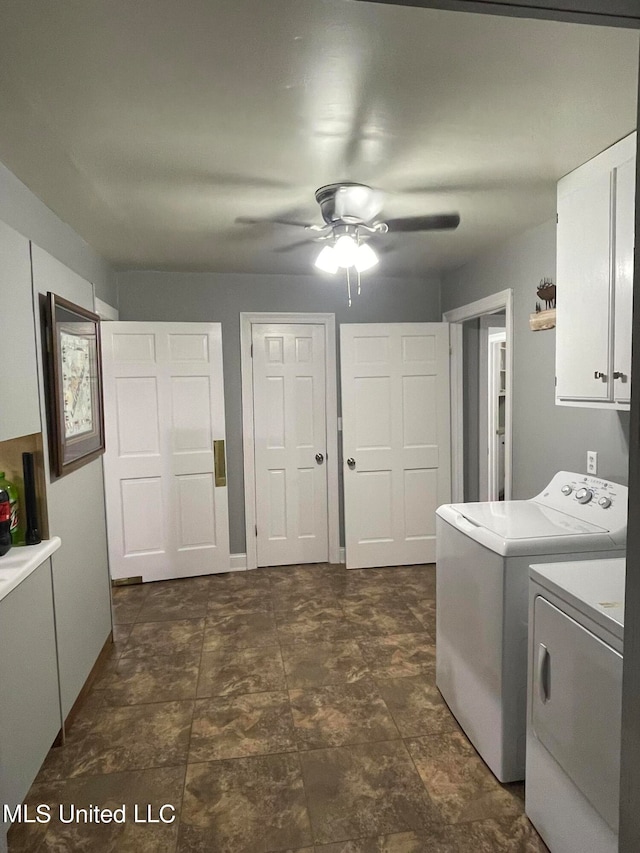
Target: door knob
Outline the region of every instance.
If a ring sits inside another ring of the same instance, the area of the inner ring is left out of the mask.
[[[605,382],[607,378],[606,374],[600,371],[594,371],[594,379],[600,379],[604,382]]]
[[[324,460],[324,457],[322,453],[318,452],[315,456],[315,459],[318,464],[322,464]]]
[[[356,467],[356,463],[354,458],[351,457],[347,459],[347,464],[350,469],[354,469]]]

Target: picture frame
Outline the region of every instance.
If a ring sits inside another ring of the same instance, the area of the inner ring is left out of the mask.
[[[49,444],[52,474],[59,478],[96,459],[105,450],[100,330],[100,319],[98,315],[49,291],[46,298],[45,315],[47,346],[47,361],[49,393]]]

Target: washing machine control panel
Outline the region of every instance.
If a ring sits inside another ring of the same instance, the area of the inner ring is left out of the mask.
[[[625,488],[616,484],[583,475],[574,475],[574,479],[562,485],[560,491],[569,504],[575,504],[586,505],[593,501],[600,509],[607,509],[611,507],[616,496],[613,491]],[[626,488],[624,497],[626,501]],[[550,489],[544,491],[550,493]]]
[[[591,476],[563,471],[557,473],[549,485],[534,500],[538,503],[557,509],[570,515],[612,531],[626,531],[627,513],[627,487],[610,481]]]

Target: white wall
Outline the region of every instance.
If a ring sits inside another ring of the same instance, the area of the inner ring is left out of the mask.
[[[459,269],[444,275],[442,293],[443,312],[510,287],[514,289],[513,499],[529,498],[544,487],[556,471],[562,469],[586,473],[586,451],[598,451],[598,476],[626,484],[628,480],[629,413],[555,406],[555,330],[532,332],[529,328],[529,314],[535,311],[536,290],[542,277],[551,277],[555,282],[556,228],[554,219],[524,233]],[[562,299],[561,289],[557,298]]]

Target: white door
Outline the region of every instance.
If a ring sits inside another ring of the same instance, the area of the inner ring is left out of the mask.
[[[166,323],[112,322],[101,325],[102,343],[106,451],[104,460],[108,539],[112,578],[139,577],[148,581],[228,571],[230,566],[227,494],[224,449],[225,432],[221,332],[220,323]]]
[[[252,324],[252,330],[257,556],[258,566],[282,565],[328,561],[328,539],[326,429],[325,333],[323,325],[303,324]]]
[[[346,559],[349,568],[425,563],[435,561],[435,510],[439,505],[450,501],[449,329],[446,323],[397,323],[341,325],[341,362]]]

